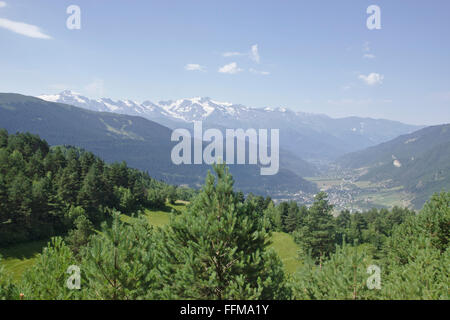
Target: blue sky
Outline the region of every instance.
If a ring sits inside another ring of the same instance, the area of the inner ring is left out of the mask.
[[[5,0],[0,2],[0,92],[15,92],[32,95],[48,94],[70,89],[91,97],[103,96],[118,99],[150,100],[155,101],[207,95],[215,100],[239,103],[254,107],[285,107],[301,111],[340,117],[353,115],[392,119],[414,124],[434,124],[450,122],[450,1],[384,0],[277,1],[251,0],[241,1],[181,0],[177,1],[81,0]],[[381,30],[370,30],[366,27],[367,7],[374,4],[381,8]],[[66,8],[73,3],[81,8],[81,30],[68,30]]]

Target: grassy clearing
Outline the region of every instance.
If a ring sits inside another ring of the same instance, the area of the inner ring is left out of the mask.
[[[6,271],[10,273],[15,281],[20,280],[21,276],[28,268],[34,264],[37,256],[47,244],[48,240],[42,240],[23,243],[4,248],[0,248],[0,254],[1,258],[0,263],[4,267]],[[166,225],[169,221],[169,212],[173,209],[180,211],[185,210],[186,204],[177,202],[175,205],[168,204],[163,210],[147,210],[145,211],[149,221],[152,225],[160,227]],[[121,219],[126,222],[134,218],[124,215],[122,215]]]
[[[275,250],[282,261],[287,272],[293,274],[301,265],[301,261],[298,259],[300,247],[294,242],[293,237],[289,234],[281,232],[273,232],[272,238],[272,242],[271,247]]]
[[[48,240],[38,240],[40,241],[35,241],[23,243],[11,246],[7,248],[0,248],[0,255],[2,256],[1,265],[5,267],[5,270],[11,274],[14,280],[19,281],[24,271],[33,265],[38,254],[42,252],[43,247],[47,245]]]
[[[146,212],[147,218],[150,224],[157,227],[162,227],[167,224],[169,223],[170,218],[168,212],[160,211],[153,211],[147,210]]]
[[[146,209],[145,214],[150,224],[157,227],[162,227],[168,224],[170,219],[169,213],[174,210],[181,212],[185,211],[188,203],[183,201],[178,201],[174,204],[167,203],[164,208],[158,210]],[[132,217],[124,215],[121,216],[122,221],[127,222],[131,221]]]
[[[0,248],[0,254],[2,258],[0,262],[5,268],[5,270],[13,275],[14,280],[18,281],[27,268],[33,265],[37,256],[47,244],[48,240],[40,240],[16,245],[6,248]],[[302,264],[298,259],[298,255],[299,247],[294,241],[291,235],[279,232],[273,232],[271,247],[277,252],[283,263],[287,272],[292,273]],[[169,213],[172,209],[180,211],[186,210],[187,203],[178,201],[175,205],[169,204],[161,210],[154,210],[146,209],[145,213],[150,224],[157,227],[162,227],[168,224],[170,219]],[[122,215],[121,219],[126,222],[134,218],[130,216]]]

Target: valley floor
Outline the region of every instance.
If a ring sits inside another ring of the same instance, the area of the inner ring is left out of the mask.
[[[315,183],[321,191],[325,191],[328,195],[330,203],[334,205],[334,213],[338,213],[342,210],[348,210],[351,212],[367,210],[374,208],[391,208],[395,206],[413,208],[412,203],[413,196],[405,191],[402,187],[391,186],[389,182],[374,183],[369,181],[358,181],[353,177],[345,176],[341,177],[335,176],[323,176],[319,177],[304,178]]]
[[[334,207],[333,214],[337,215],[343,210],[348,210],[352,212],[369,210],[373,208],[385,208],[390,209],[395,206],[404,207],[411,209],[420,209],[413,206],[414,195],[408,192],[401,186],[394,184],[392,180],[388,180],[376,182],[361,180],[361,176],[365,173],[364,169],[346,170],[338,167],[330,166],[325,169],[321,175],[310,177],[304,177],[304,179],[315,184],[318,190],[326,192],[330,202]],[[314,202],[314,194],[309,194],[303,192],[277,195],[272,198],[277,201],[288,201],[293,200],[298,202],[299,204],[308,206]]]

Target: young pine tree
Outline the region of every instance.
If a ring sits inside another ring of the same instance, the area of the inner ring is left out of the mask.
[[[66,241],[71,249],[75,255],[79,254],[82,247],[87,245],[92,234],[95,232],[94,227],[90,221],[86,216],[82,214],[77,217],[74,222],[75,228],[69,231],[67,236]]]
[[[331,214],[333,206],[328,203],[327,196],[325,192],[321,192],[316,195],[313,205],[311,206],[307,215],[304,219],[303,225],[295,235],[295,239],[301,246],[304,252],[311,252],[312,257],[316,259],[321,260],[334,251],[335,245],[335,239],[336,229],[333,216]]]
[[[217,177],[217,182],[213,175],[209,173],[202,191],[195,199],[188,210],[171,221],[168,237],[167,246],[168,258],[171,263],[172,281],[168,285],[173,298],[196,299],[268,299],[285,298],[287,293],[285,285],[285,278],[281,262],[274,252],[268,250],[269,240],[270,235],[267,230],[266,220],[259,217],[251,201],[242,203],[237,194],[233,190],[233,180],[225,165],[217,165],[213,167]]]
[[[21,289],[24,294],[24,298],[28,300],[36,299],[39,300],[58,300],[81,299],[80,290],[71,290],[67,285],[67,281],[70,276],[67,272],[70,265],[78,265],[70,249],[59,236],[51,239],[47,246],[39,256],[33,266],[25,272]]]
[[[0,265],[0,300],[15,300],[19,299],[20,296],[19,291],[15,284],[13,284],[12,280],[9,274],[5,271],[4,267]],[[1,255],[0,257],[0,263],[1,261]]]
[[[123,300],[152,299],[159,298],[162,284],[160,272],[157,268],[164,263],[160,260],[160,241],[154,238],[152,229],[145,218],[131,220],[129,225],[120,220],[120,213],[114,212],[112,224],[109,228],[105,222],[102,227],[102,232],[92,237],[87,247],[83,250],[82,259],[83,276],[85,277],[86,294],[88,299],[111,300]]]
[[[370,289],[367,285],[367,280],[370,275],[367,272],[367,268],[373,263],[370,255],[364,247],[355,247],[348,245],[344,242],[342,246],[338,246],[335,253],[332,253],[328,259],[324,260],[321,266],[317,266],[311,257],[305,257],[304,262],[293,277],[291,282],[293,294],[293,298],[301,300],[306,299],[316,300],[339,299],[357,300],[362,299],[376,299],[379,294],[379,290],[375,289]]]
[[[300,214],[300,210],[296,202],[292,200],[289,204],[288,210],[288,214],[285,221],[286,226],[285,227],[286,231],[290,233],[296,230],[300,225],[302,221]]]

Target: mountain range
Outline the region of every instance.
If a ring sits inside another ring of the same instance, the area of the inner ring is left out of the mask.
[[[10,94],[0,93],[0,128],[6,128],[10,133],[25,132],[37,134],[51,145],[70,145],[83,148],[94,153],[108,162],[121,161],[126,161],[130,167],[148,171],[152,177],[163,180],[169,183],[194,187],[200,186],[204,181],[207,170],[211,169],[209,165],[174,165],[171,160],[171,151],[176,142],[171,141],[172,130],[160,124],[142,117],[106,112],[92,111],[66,104],[46,101],[38,98],[16,94]],[[274,195],[278,194],[303,192],[308,193],[316,192],[315,185],[303,179],[297,172],[289,169],[303,166],[304,173],[313,174],[314,168],[306,162],[296,158],[287,156],[280,164],[280,169],[277,175],[269,176],[261,176],[259,165],[240,165],[230,166],[230,170],[236,179],[236,187],[245,192]]]
[[[176,142],[171,142],[172,129],[181,128],[192,129],[194,121],[202,121],[204,128],[253,128],[280,129],[280,170],[275,176],[260,176],[259,165],[231,166],[231,170],[236,180],[236,187],[243,191],[269,195],[285,199],[292,195],[297,199],[302,199],[302,194],[313,194],[318,190],[315,184],[304,179],[320,174],[317,164],[332,163],[357,173],[359,181],[387,182],[391,186],[398,186],[414,196],[413,205],[419,208],[433,192],[450,188],[450,125],[425,127],[409,125],[393,121],[353,117],[334,119],[324,115],[298,112],[283,108],[252,108],[236,104],[219,102],[208,98],[196,98],[167,101],[139,103],[131,100],[90,99],[70,91],[65,91],[57,95],[44,95],[39,98],[14,94],[0,94],[0,127],[12,132],[30,132],[39,135],[53,145],[72,145],[91,151],[109,162],[125,160],[131,167],[147,171],[154,177],[173,184],[195,187],[201,184],[209,166],[205,165],[174,165],[170,158],[171,151]]]
[[[65,103],[93,111],[108,112],[139,116],[149,119],[172,129],[179,128],[192,129],[192,121],[202,121],[205,128],[216,128],[220,129],[231,128],[280,129],[280,146],[286,153],[314,163],[319,163],[332,161],[347,153],[356,151],[388,141],[400,135],[413,132],[423,127],[389,120],[357,117],[350,117],[335,119],[322,114],[314,114],[295,111],[283,107],[271,108],[254,108],[227,102],[219,102],[207,97],[190,98],[155,102],[147,101],[140,103],[133,100],[114,100],[107,98],[91,99],[69,90],[54,95],[40,95],[41,99],[52,102]]]

